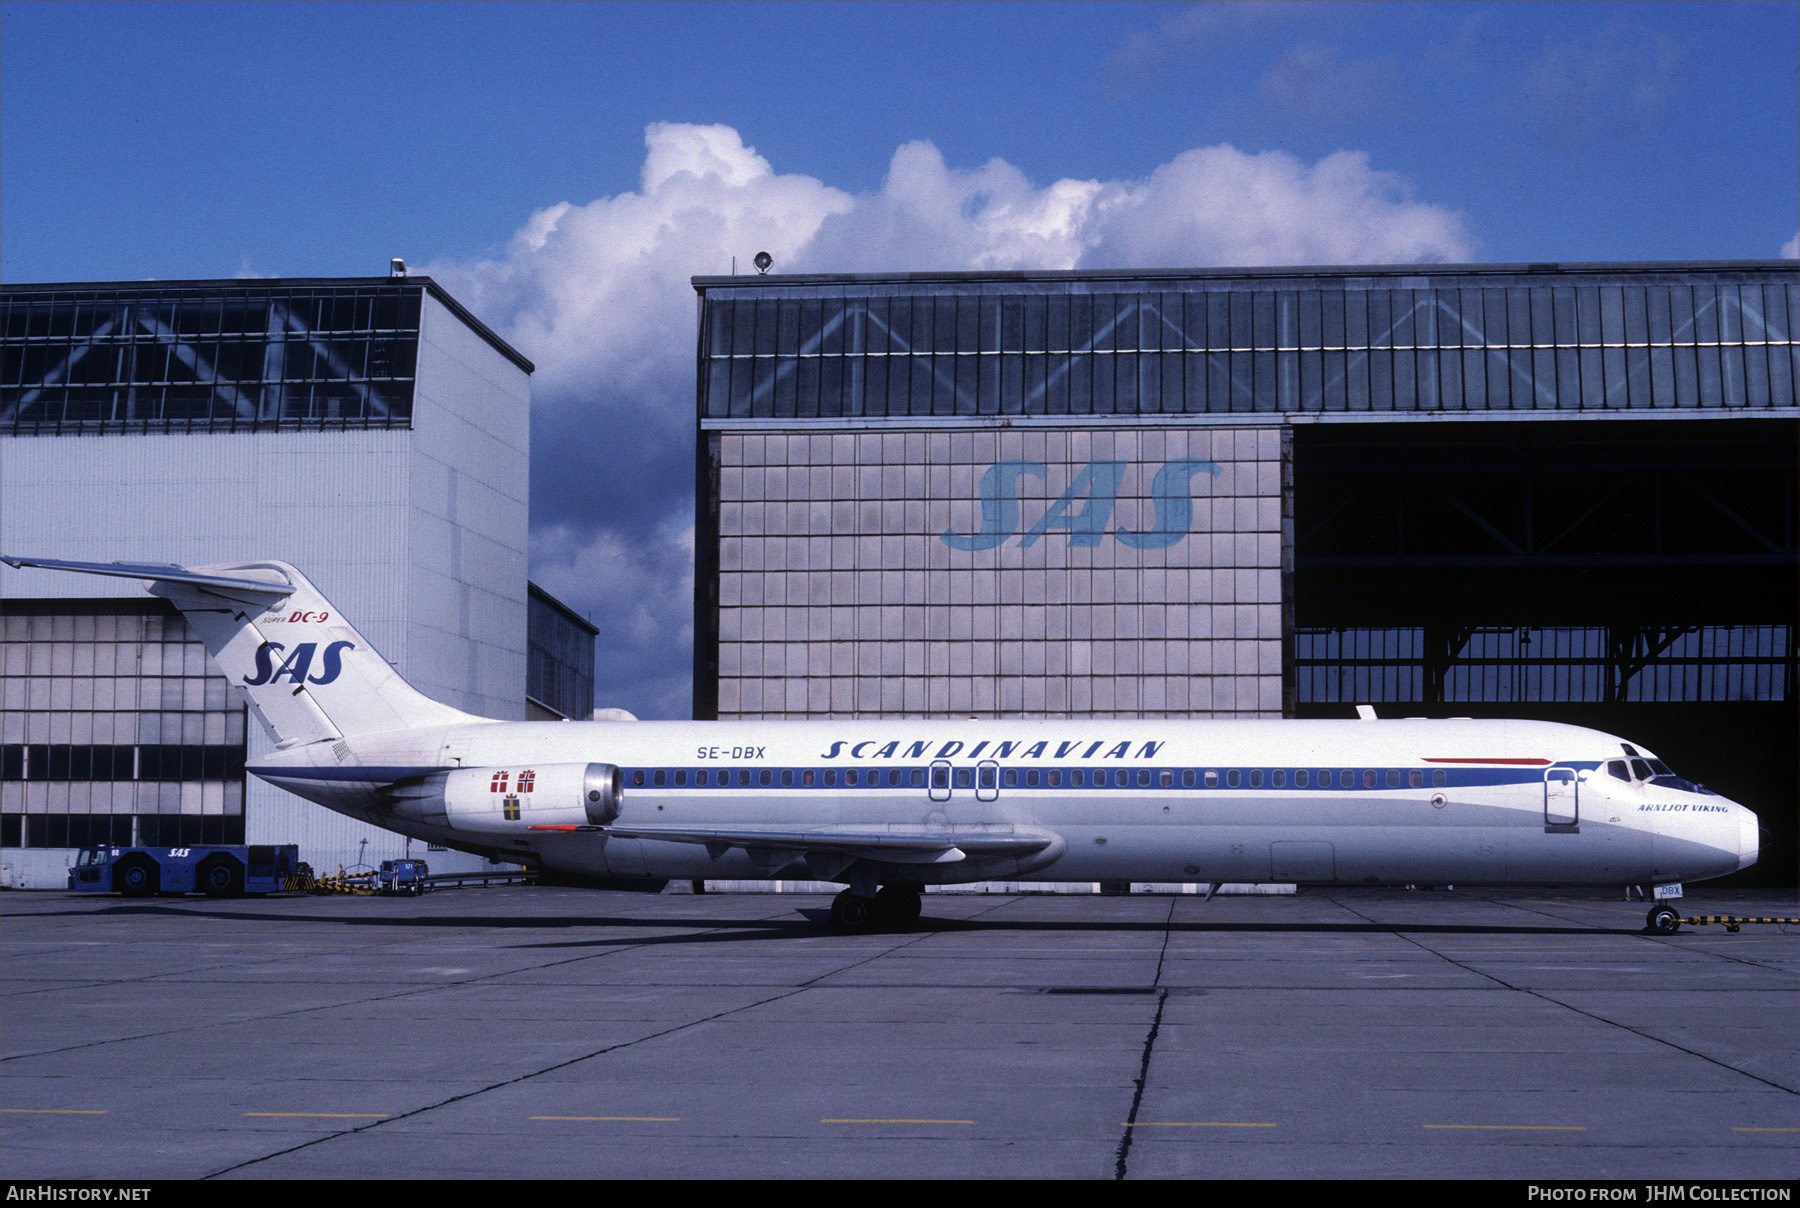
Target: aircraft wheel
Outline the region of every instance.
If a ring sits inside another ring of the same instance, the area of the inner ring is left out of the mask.
[[[911,924],[919,918],[922,910],[922,892],[915,887],[891,885],[881,887],[875,899],[880,917],[901,925]]]
[[[872,928],[876,920],[877,913],[874,899],[858,896],[848,889],[837,895],[832,904],[831,912],[832,922],[838,930],[849,933],[863,932]]]
[[[1658,905],[1649,911],[1647,917],[1647,929],[1658,934],[1674,934],[1680,929],[1681,919],[1679,912],[1669,905]]]

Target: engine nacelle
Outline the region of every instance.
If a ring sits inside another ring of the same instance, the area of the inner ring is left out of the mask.
[[[446,822],[456,830],[487,834],[521,834],[534,827],[602,826],[617,818],[623,782],[621,770],[610,763],[553,764],[504,768],[464,768],[449,772],[442,782],[441,800]]]

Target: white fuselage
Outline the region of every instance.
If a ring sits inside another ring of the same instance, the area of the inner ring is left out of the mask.
[[[801,843],[743,841],[745,831],[839,835],[1040,836],[1033,850],[960,851],[931,858],[869,856],[863,878],[923,884],[984,880],[1488,884],[1660,884],[1730,874],[1757,858],[1757,819],[1748,809],[1673,777],[1621,780],[1602,771],[1626,752],[1619,738],[1574,726],[1524,721],[1066,721],[898,719],[848,722],[705,722],[479,723],[378,734],[280,752],[251,769],[265,779],[339,811],[424,839],[582,874],[666,878],[851,877],[843,862],[808,859]],[[608,827],[531,828],[531,818],[464,825],[395,808],[392,787],[466,768],[504,774],[515,789],[523,772],[598,763],[619,768],[618,812]]]

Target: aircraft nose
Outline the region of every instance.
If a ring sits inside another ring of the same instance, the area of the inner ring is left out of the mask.
[[[1758,818],[1755,813],[1740,805],[1737,809],[1738,815],[1738,866],[1739,870],[1749,867],[1758,860],[1760,848],[1760,831]]]

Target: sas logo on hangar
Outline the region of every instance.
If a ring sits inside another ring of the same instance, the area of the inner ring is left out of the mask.
[[[1112,514],[1130,462],[1119,460],[1089,462],[1076,474],[1062,493],[1018,540],[1021,549],[1052,533],[1067,533],[1070,547],[1094,547],[1108,536],[1135,549],[1164,549],[1187,537],[1193,522],[1192,481],[1197,474],[1220,475],[1223,467],[1209,460],[1181,459],[1162,463],[1151,480],[1149,496],[1154,510],[1150,529],[1140,532],[1112,525]],[[1018,535],[1023,514],[1019,488],[1026,477],[1048,480],[1049,466],[1031,460],[1010,460],[994,464],[984,472],[979,490],[981,528],[973,534],[958,534],[952,526],[939,537],[945,544],[962,551],[989,551]]]

